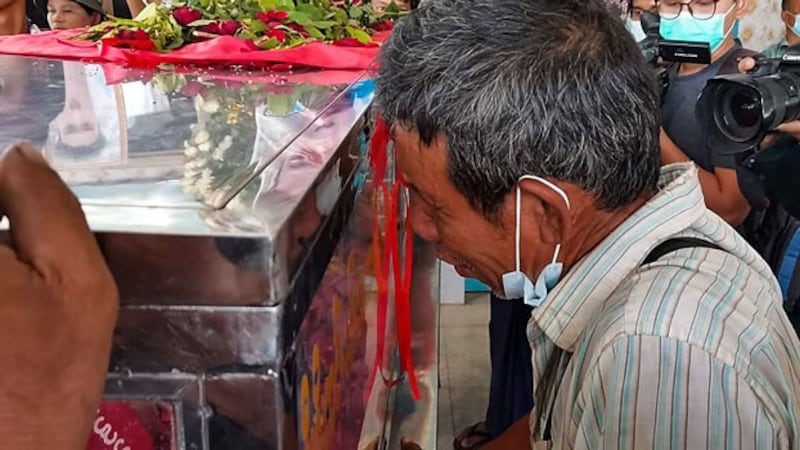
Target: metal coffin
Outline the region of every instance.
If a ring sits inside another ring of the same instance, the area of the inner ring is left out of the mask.
[[[30,141],[42,151],[78,197],[119,286],[122,304],[104,402],[96,419],[89,449],[335,449],[380,448],[393,439],[391,426],[433,448],[435,432],[436,305],[432,252],[421,244],[415,289],[423,298],[415,353],[425,389],[423,425],[399,422],[391,413],[399,394],[380,380],[371,382],[376,334],[372,258],[375,212],[365,157],[365,128],[374,87],[367,74],[339,72],[256,73],[221,71],[187,73],[126,70],[118,67],[0,56],[0,149],[19,139]],[[398,376],[390,353],[380,373]],[[389,316],[387,352],[392,353],[392,320]]]

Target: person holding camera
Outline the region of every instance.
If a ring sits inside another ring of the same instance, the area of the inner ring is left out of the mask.
[[[737,43],[733,32],[737,21],[746,15],[749,0],[659,0],[657,6],[660,22],[659,30],[663,39],[671,41],[705,42],[709,44],[711,55],[710,64],[681,63],[675,67],[669,75],[669,87],[663,99],[662,113],[661,154],[663,164],[691,161],[697,165],[703,193],[708,207],[733,226],[738,226],[745,220],[750,211],[749,205],[739,188],[735,160],[712,151],[707,144],[707,132],[695,113],[697,99],[708,80],[720,74],[739,72],[738,62],[741,58],[757,54],[741,48]]]

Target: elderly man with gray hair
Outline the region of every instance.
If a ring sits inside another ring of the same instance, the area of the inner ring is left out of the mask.
[[[552,448],[600,449],[607,448],[800,448],[800,345],[782,309],[780,290],[768,266],[731,227],[705,207],[696,169],[689,163],[659,168],[659,105],[655,79],[621,21],[598,0],[436,0],[426,3],[399,24],[382,50],[377,99],[395,143],[397,164],[411,193],[411,223],[417,235],[437,245],[440,258],[456,266],[462,275],[479,279],[505,298],[522,298],[535,308],[528,326],[535,386],[535,410],[484,449],[527,449],[537,441],[550,441]]]

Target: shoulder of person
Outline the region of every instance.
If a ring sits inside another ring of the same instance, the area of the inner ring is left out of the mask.
[[[594,331],[586,333],[599,340],[595,345],[606,346],[621,336],[658,336],[687,343],[710,354],[715,358],[733,367],[749,363],[745,360],[757,351],[756,345],[771,336],[789,336],[792,332],[790,327],[775,328],[782,314],[781,297],[773,279],[761,273],[759,264],[750,260],[750,253],[740,253],[735,249],[730,251],[708,248],[690,247],[674,251],[651,263],[639,267],[616,289],[593,325]],[[746,332],[754,338],[741,343],[738,337]]]

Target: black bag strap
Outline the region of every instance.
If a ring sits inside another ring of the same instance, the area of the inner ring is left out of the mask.
[[[679,237],[667,240],[658,245],[647,255],[642,264],[643,265],[652,263],[668,254],[681,249],[695,247],[709,248],[713,249],[722,250],[719,246],[703,239],[691,237]]]
[[[695,247],[708,248],[722,250],[722,248],[715,244],[703,239],[691,237],[675,237],[667,240],[656,246],[645,258],[642,265],[650,264],[668,254],[681,249]],[[552,413],[552,409],[555,405],[555,396],[550,400],[553,402],[545,426],[543,433],[543,439],[546,441],[551,439]],[[567,363],[571,357],[571,353],[565,353]]]

